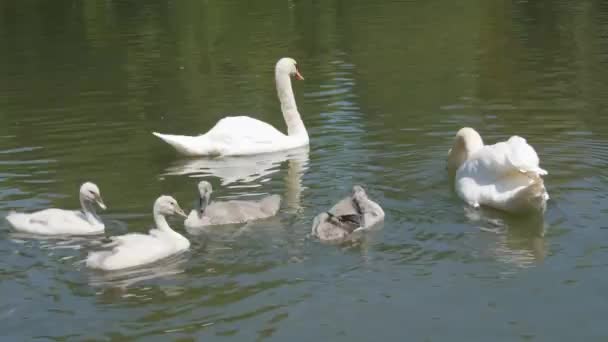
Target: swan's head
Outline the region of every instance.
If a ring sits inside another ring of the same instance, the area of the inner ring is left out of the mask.
[[[475,152],[484,146],[482,138],[473,128],[466,127],[460,129],[457,133],[452,147],[448,153],[448,171],[450,175],[454,175],[460,166],[469,158],[471,154]]]
[[[275,67],[275,71],[276,75],[285,75],[294,76],[296,80],[304,80],[304,78],[301,74],[298,67],[297,62],[291,58],[286,57],[280,59],[277,63]]]
[[[97,185],[91,182],[87,182],[81,185],[80,192],[80,198],[86,201],[93,203],[97,203],[101,209],[105,210],[106,206],[103,201],[101,196],[100,191]]]
[[[175,199],[171,196],[163,195],[158,198],[155,202],[154,207],[154,213],[164,215],[162,216],[179,215],[185,217],[187,217],[186,213],[183,211]]]
[[[210,183],[206,181],[202,181],[198,183],[198,187],[199,193],[201,198],[209,198],[212,192],[212,187]]]
[[[212,191],[212,187],[210,183],[206,181],[202,181],[198,183],[199,199],[199,215],[203,215],[204,212],[209,202]]]
[[[357,198],[362,197],[367,197],[366,192],[363,187],[359,185],[354,185],[352,191],[353,197]]]

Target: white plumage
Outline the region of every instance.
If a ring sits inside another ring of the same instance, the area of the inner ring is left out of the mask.
[[[161,196],[156,201],[154,205],[154,220],[157,228],[149,231],[149,234],[144,234],[132,233],[111,238],[112,242],[105,246],[114,248],[110,251],[101,251],[91,252],[88,256],[86,262],[87,266],[91,268],[106,270],[116,270],[139,266],[151,263],[188,249],[191,244],[185,237],[171,229],[166,220],[164,215],[177,215],[186,216],[175,199],[169,196]]]
[[[448,169],[451,175],[455,177],[455,189],[458,195],[470,205],[476,207],[483,205],[514,213],[521,213],[533,210],[544,210],[548,197],[542,177],[548,172],[539,167],[539,159],[535,150],[527,143],[525,139],[518,136],[513,136],[505,142],[500,142],[493,145],[485,145],[477,132],[471,128],[463,128],[458,132],[453,146],[449,153],[448,162]]]
[[[96,185],[90,182],[85,182],[80,188],[79,194],[82,211],[51,208],[32,213],[18,213],[13,211],[8,214],[6,218],[9,223],[15,230],[32,234],[49,235],[86,235],[103,233],[105,227],[100,218],[96,215],[94,203],[97,203],[102,209],[106,208],[102,200],[99,189]]]
[[[307,132],[297,108],[292,88],[290,76],[295,76],[296,79],[303,79],[298,70],[296,61],[290,58],[282,58],[277,63],[275,69],[275,77],[278,96],[281,103],[281,107],[288,131],[287,136],[268,123],[246,116],[227,117],[220,120],[205,134],[197,136],[170,135],[153,132],[153,134],[175,148],[178,153],[190,156],[199,156],[203,155],[214,156],[248,155],[274,152],[291,149],[308,145],[309,139]]]

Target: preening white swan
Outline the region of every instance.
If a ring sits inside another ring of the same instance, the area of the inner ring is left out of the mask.
[[[448,171],[451,177],[455,177],[455,189],[458,195],[471,206],[476,207],[483,205],[514,213],[521,213],[538,210],[544,210],[548,197],[542,177],[548,172],[539,167],[539,159],[535,150],[527,143],[525,139],[518,136],[512,136],[508,141],[484,146],[481,136],[474,129],[466,127],[459,130],[448,156]]]
[[[81,185],[79,194],[82,211],[67,210],[51,208],[32,213],[17,213],[12,211],[7,215],[6,219],[15,230],[28,233],[46,235],[81,235],[98,234],[104,232],[104,224],[97,215],[94,206],[94,202],[105,211],[106,207],[102,200],[99,189],[96,185],[90,182],[87,182]]]
[[[194,136],[169,135],[153,132],[153,134],[172,146],[180,153],[189,156],[198,156],[205,155],[214,156],[247,155],[280,151],[308,145],[309,139],[306,129],[297,108],[292,88],[290,76],[294,76],[298,81],[303,79],[298,69],[296,61],[290,58],[282,58],[277,63],[275,69],[275,79],[278,96],[281,104],[281,108],[287,127],[288,135],[284,134],[269,124],[247,116],[227,117],[222,119],[204,135]]]
[[[385,215],[383,209],[375,202],[370,199],[362,187],[357,185],[353,187],[351,195],[341,200],[328,211],[320,214],[315,217],[312,228],[312,235],[317,237],[322,241],[334,243],[339,243],[347,240],[355,234],[371,227],[382,221]]]
[[[139,266],[151,263],[188,249],[191,244],[185,237],[171,229],[166,220],[165,215],[180,215],[185,217],[186,215],[172,196],[161,196],[155,201],[153,212],[156,229],[149,230],[149,234],[144,234],[132,233],[120,236],[111,237],[112,242],[105,246],[114,248],[110,251],[103,251],[91,252],[88,256],[86,261],[87,267],[105,270],[115,270]]]
[[[200,197],[199,206],[198,210],[192,210],[184,224],[187,228],[195,228],[213,225],[233,224],[246,222],[270,217],[276,214],[280,206],[281,198],[279,195],[271,195],[256,201],[235,200],[209,203],[212,188],[210,183],[206,181],[201,181],[198,185]]]

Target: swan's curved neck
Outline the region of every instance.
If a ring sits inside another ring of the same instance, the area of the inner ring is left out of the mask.
[[[447,166],[450,177],[453,177],[462,164],[475,152],[484,147],[483,142],[479,136],[479,138],[475,137],[468,139],[462,136],[457,136],[454,142],[452,147],[449,151],[448,156],[448,164]]]
[[[297,108],[290,77],[288,74],[277,71],[275,75],[276,84],[278,96],[281,104],[281,109],[286,123],[289,136],[302,135],[307,135],[306,129]]]
[[[199,197],[199,207],[198,216],[202,218],[207,207],[209,202],[209,196],[205,194]]]
[[[97,215],[96,212],[95,208],[93,203],[87,200],[81,195],[80,198],[80,202],[82,210],[87,220],[92,224],[96,224],[101,223],[101,221]]]
[[[155,224],[158,229],[163,231],[168,232],[176,233],[169,225],[164,215],[160,214],[157,210],[154,210],[153,215]]]

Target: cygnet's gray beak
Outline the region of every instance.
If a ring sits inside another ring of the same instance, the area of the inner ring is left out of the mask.
[[[188,217],[187,215],[179,205],[177,205],[175,209],[175,212],[176,214],[186,218]]]
[[[95,201],[99,206],[102,210],[106,210],[107,208],[102,199],[100,195],[98,195],[95,200]]]

